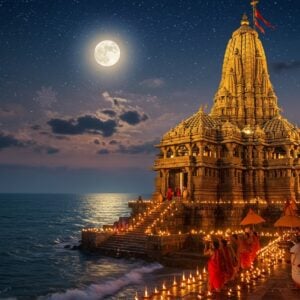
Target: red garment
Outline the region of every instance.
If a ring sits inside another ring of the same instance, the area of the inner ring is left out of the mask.
[[[167,197],[166,195],[167,199],[167,200],[171,201],[172,199],[173,193],[171,188],[168,188],[167,193]]]
[[[232,279],[234,274],[234,268],[233,255],[228,247],[227,246],[222,248],[222,252],[224,260],[224,271],[223,273],[225,281],[228,281]]]
[[[254,235],[253,234],[253,239],[251,249],[251,261],[253,262],[255,260],[257,253],[260,249],[260,244],[258,236]]]
[[[210,290],[219,289],[223,288],[224,282],[224,275],[223,271],[221,253],[219,249],[215,250],[213,254],[210,258],[208,262],[208,269],[209,279],[208,277],[209,282]]]
[[[243,240],[242,242],[241,240],[240,256],[240,260],[241,268],[243,269],[247,269],[251,267],[252,260],[251,259],[251,250],[250,246],[247,241],[248,240]]]
[[[180,188],[177,188],[176,191],[176,195],[177,197],[181,197],[181,192]]]

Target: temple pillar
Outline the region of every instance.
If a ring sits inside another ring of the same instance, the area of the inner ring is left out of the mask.
[[[161,192],[163,196],[165,196],[167,191],[168,185],[168,171],[164,169],[159,170],[162,172],[161,188]]]

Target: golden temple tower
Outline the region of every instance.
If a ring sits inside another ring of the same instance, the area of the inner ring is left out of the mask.
[[[245,14],[242,19],[240,28],[234,31],[225,52],[221,79],[210,114],[206,114],[202,109],[173,128],[163,136],[159,145],[160,153],[154,163],[154,169],[157,173],[155,188],[155,196],[166,195],[168,188],[183,190],[187,189],[190,200],[203,202],[223,200],[228,203],[234,203],[238,201],[247,202],[256,198],[264,199],[268,202],[280,200],[300,199],[299,182],[300,162],[299,129],[281,116],[277,103],[277,98],[270,80],[265,53],[257,32],[249,26],[249,22]]]

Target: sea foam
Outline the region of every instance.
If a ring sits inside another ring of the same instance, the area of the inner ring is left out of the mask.
[[[39,297],[38,300],[98,300],[108,296],[116,294],[120,290],[125,287],[132,284],[138,284],[142,282],[143,274],[150,273],[163,267],[160,264],[156,263],[138,268],[133,269],[126,274],[118,278],[99,283],[89,285],[89,286],[84,289],[70,289],[63,293],[55,293],[51,295],[44,297]]]

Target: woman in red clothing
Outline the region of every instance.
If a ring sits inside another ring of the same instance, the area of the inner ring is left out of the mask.
[[[252,238],[251,253],[251,261],[253,262],[256,258],[257,252],[260,250],[261,246],[260,248],[260,243],[259,238],[257,232],[253,232]]]
[[[224,284],[224,270],[222,256],[218,241],[213,241],[213,244],[212,242],[208,248],[206,244],[205,250],[205,254],[210,256],[208,263],[208,274],[209,276],[208,281],[209,287],[209,291],[213,291],[220,292]]]
[[[167,193],[166,197],[168,201],[171,201],[173,196],[173,193],[172,188],[169,187],[167,191]]]
[[[227,244],[227,240],[223,239],[221,241],[221,248],[220,248],[222,253],[224,264],[224,278],[225,282],[227,282],[233,279],[235,274],[234,263],[234,255],[232,248],[230,248]]]
[[[240,245],[240,249],[239,253],[240,255],[240,260],[241,268],[244,269],[249,269],[251,266],[252,261],[251,256],[251,250],[252,240],[249,233],[247,232],[246,231],[245,235],[241,241]]]

